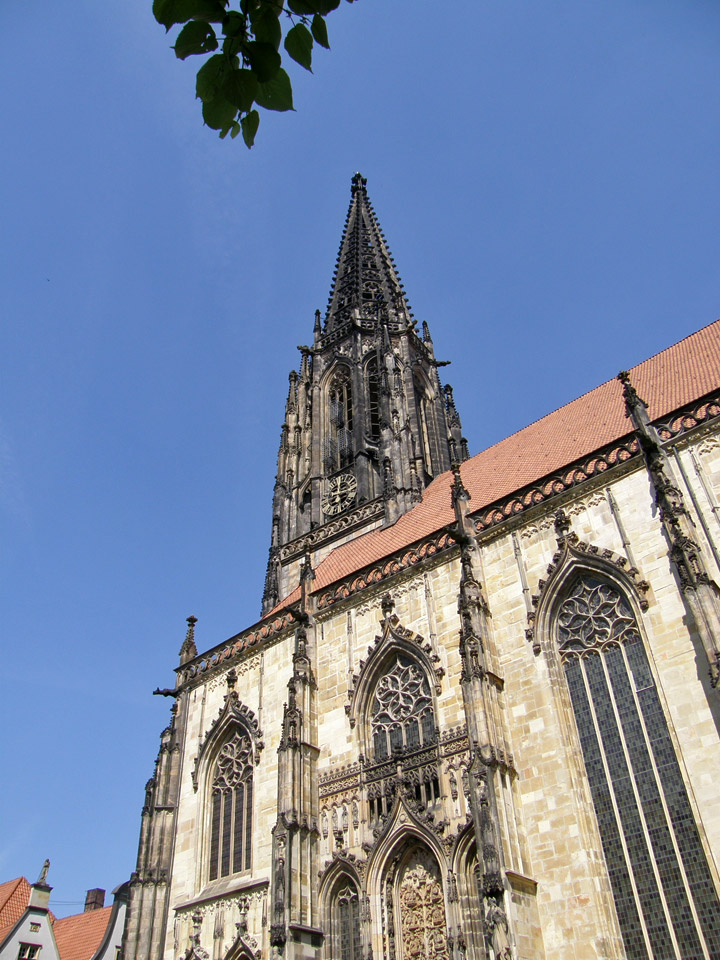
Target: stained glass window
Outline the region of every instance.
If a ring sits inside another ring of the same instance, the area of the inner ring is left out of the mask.
[[[626,598],[614,585],[585,573],[578,577],[556,613],[556,636],[570,693],[626,953],[629,960],[658,960],[664,958],[691,960],[720,955],[720,907],[666,721],[634,613]]]

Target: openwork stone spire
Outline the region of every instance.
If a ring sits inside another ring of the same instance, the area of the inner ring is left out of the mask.
[[[357,172],[352,179],[352,195],[334,275],[325,324],[326,333],[352,316],[399,322],[409,325],[415,324],[397,270],[367,193],[367,180]]]

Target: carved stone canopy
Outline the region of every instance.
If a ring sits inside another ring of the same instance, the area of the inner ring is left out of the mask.
[[[381,632],[375,639],[374,644],[368,647],[368,660],[360,660],[358,672],[353,675],[348,692],[348,701],[345,707],[351,726],[355,725],[359,710],[371,691],[386,659],[393,650],[407,654],[412,658],[420,661],[427,673],[429,679],[435,678],[435,693],[439,694],[444,670],[440,663],[440,658],[433,650],[432,645],[420,635],[402,626],[396,614],[390,612],[391,607],[384,599],[383,608],[386,615],[380,622]]]
[[[228,693],[224,699],[224,704],[217,717],[208,730],[203,740],[195,760],[194,766],[191,774],[194,790],[198,790],[198,773],[203,760],[211,749],[213,744],[224,741],[229,733],[231,728],[240,726],[248,733],[253,747],[253,760],[257,764],[260,758],[260,753],[264,747],[263,736],[253,712],[246,705],[242,704],[231,680]]]

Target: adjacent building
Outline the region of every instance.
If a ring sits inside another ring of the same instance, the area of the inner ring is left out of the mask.
[[[32,885],[23,876],[0,885],[0,960],[119,960],[127,901],[127,882],[113,891],[113,905],[104,906],[105,891],[98,888],[88,891],[83,913],[57,919],[48,907],[52,888],[47,882],[49,862],[45,863],[38,880]]]

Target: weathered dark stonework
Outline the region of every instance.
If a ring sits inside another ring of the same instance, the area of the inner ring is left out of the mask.
[[[263,601],[263,613],[267,613],[298,584],[289,560],[308,547],[312,548],[352,530],[354,536],[380,522],[392,522],[416,504],[428,482],[468,454],[451,387],[442,386],[427,323],[420,336],[391,255],[367,194],[365,179],[358,174],[352,180],[352,196],[324,323],[317,312],[312,346],[302,346],[299,371],[291,371],[280,446],[273,504],[272,534]]]

